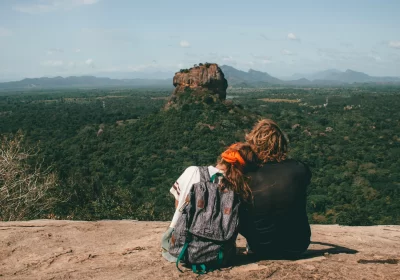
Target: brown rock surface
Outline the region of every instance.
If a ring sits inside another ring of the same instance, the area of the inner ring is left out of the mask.
[[[24,222],[0,222],[0,279],[121,279],[196,279],[197,275],[188,270],[180,274],[174,265],[165,261],[160,257],[159,242],[162,234],[168,226],[168,222],[108,221],[89,222],[77,221],[36,220]],[[400,279],[400,226],[349,227],[334,225],[312,225],[312,244],[302,259],[294,261],[286,260],[272,260],[252,261],[250,257],[238,254],[237,266],[216,271],[200,277],[202,279],[354,279]],[[241,236],[238,240],[239,252],[243,251],[245,241]]]
[[[204,64],[206,65],[197,66],[189,69],[188,72],[179,72],[175,73],[173,80],[173,84],[176,88],[173,92],[171,99],[173,101],[179,99],[180,95],[185,92],[185,90],[189,89],[195,94],[206,92],[210,93],[217,96],[220,100],[224,100],[226,97],[226,90],[228,86],[227,82],[222,71],[217,64]]]

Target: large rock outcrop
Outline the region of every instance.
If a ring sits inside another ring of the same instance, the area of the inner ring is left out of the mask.
[[[99,279],[200,279],[189,269],[184,269],[184,273],[179,273],[174,263],[169,263],[160,256],[160,239],[170,222],[108,221],[88,222],[78,221],[35,220],[23,222],[0,222],[0,278],[9,280],[34,279]],[[312,242],[307,252],[299,260],[257,260],[243,254],[246,242],[240,235],[237,241],[238,253],[234,268],[224,268],[200,277],[202,279],[294,279],[400,279],[400,226],[351,227],[335,225],[312,225]]]
[[[226,96],[226,91],[228,84],[221,69],[217,64],[211,63],[200,64],[199,65],[189,69],[183,69],[179,72],[175,73],[173,80],[173,84],[175,88],[168,102],[169,105],[183,103],[179,101],[188,99],[188,95],[197,96],[209,95],[220,100],[225,100]]]

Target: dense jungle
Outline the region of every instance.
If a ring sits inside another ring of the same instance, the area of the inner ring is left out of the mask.
[[[163,109],[171,93],[170,89],[78,89],[10,91],[0,92],[0,132],[3,151],[15,144],[25,156],[17,158],[19,162],[32,172],[41,171],[43,176],[53,175],[52,184],[18,219],[49,218],[83,220],[116,219],[169,220],[174,212],[174,202],[169,190],[176,179],[190,165],[213,165],[221,151],[235,141],[243,141],[245,134],[259,118],[270,118],[278,122],[290,140],[290,156],[310,165],[313,175],[308,191],[307,211],[310,223],[354,225],[400,224],[400,88],[392,86],[361,86],[322,88],[294,88],[282,87],[260,88],[229,88],[226,101],[193,100],[189,94],[181,106]],[[16,219],[11,213],[0,207],[0,220]]]

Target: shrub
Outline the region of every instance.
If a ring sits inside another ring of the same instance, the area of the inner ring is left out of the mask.
[[[43,169],[40,164],[36,164],[32,167],[26,162],[29,158],[35,155],[32,150],[27,150],[22,147],[23,135],[19,131],[14,137],[4,137],[1,139],[0,152],[0,220],[5,221],[30,219],[39,217],[45,212],[53,207],[58,200],[50,195],[51,191],[55,190],[57,183],[57,176],[48,169]]]

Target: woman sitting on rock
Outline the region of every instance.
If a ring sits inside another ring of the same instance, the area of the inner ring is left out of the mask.
[[[256,169],[258,165],[258,160],[256,155],[251,146],[246,143],[237,143],[232,145],[224,152],[220,156],[217,162],[216,166],[201,167],[191,166],[187,168],[170,189],[170,193],[175,197],[175,205],[176,209],[170,225],[168,229],[163,236],[162,241],[162,256],[169,261],[173,262],[177,262],[177,257],[170,254],[170,247],[174,242],[174,237],[170,240],[173,235],[174,229],[182,215],[182,210],[189,204],[192,186],[197,183],[204,180],[203,172],[208,171],[208,177],[210,182],[219,183],[210,186],[218,187],[222,185],[222,191],[229,192],[239,201],[240,207],[247,207],[251,204],[252,198],[252,194],[248,184],[249,179],[245,174]],[[223,206],[217,205],[212,209],[217,209],[222,212],[215,213],[215,216],[221,215],[221,223],[225,223],[228,214],[238,215],[237,210],[239,206],[234,209],[227,208],[223,209]],[[193,207],[197,209],[205,204],[211,204],[210,199],[207,195],[205,200],[209,200],[199,204],[198,201]],[[231,251],[235,252],[234,247],[234,242],[238,233],[237,222],[234,226],[233,243],[233,247]],[[220,203],[221,199],[215,199],[216,203]],[[208,224],[210,219],[206,219]],[[179,252],[182,251],[179,247]],[[199,219],[203,222],[205,220]],[[202,210],[203,212],[208,210]]]

